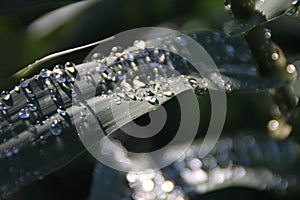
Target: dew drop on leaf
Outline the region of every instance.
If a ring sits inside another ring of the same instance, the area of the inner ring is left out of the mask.
[[[51,131],[53,135],[57,136],[61,134],[62,132],[62,128],[60,124],[60,120],[56,119],[52,122],[51,129]]]
[[[286,69],[287,73],[292,74],[296,73],[296,69],[295,65],[291,64],[290,64],[288,65],[287,65]]]
[[[141,88],[147,87],[145,86],[147,85],[143,82],[139,80],[135,79],[134,81],[133,79],[133,84],[136,89]]]
[[[145,41],[141,40],[136,40],[135,42],[134,40],[134,45],[137,49],[142,50],[146,48],[146,44]]]
[[[21,85],[20,83],[21,88],[27,88],[29,84],[30,83],[26,80],[21,80]]]
[[[272,52],[271,58],[275,61],[279,59],[279,54],[275,52],[273,54]]]
[[[267,28],[264,36],[266,39],[270,39],[272,36],[271,31],[268,29]]]
[[[30,117],[30,113],[29,109],[25,108],[26,109],[22,108],[19,112],[19,117],[22,119],[28,119]]]
[[[167,97],[171,97],[175,94],[171,91],[169,90],[167,90],[163,92],[163,95]]]
[[[149,102],[150,104],[154,105],[159,104],[159,103],[158,99],[154,96],[149,96],[145,97],[145,100]]]
[[[276,131],[279,127],[279,122],[276,120],[270,120],[267,125],[267,128],[271,131]]]
[[[66,116],[67,112],[60,106],[57,110],[57,113],[61,115],[62,116]]]
[[[3,91],[2,94],[2,99],[5,101],[9,101],[11,97],[10,93],[5,91]]]

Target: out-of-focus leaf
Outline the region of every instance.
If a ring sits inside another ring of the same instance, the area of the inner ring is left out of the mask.
[[[3,1],[1,2],[0,13],[3,14],[9,14],[22,12],[26,12],[30,11],[33,12],[37,9],[40,9],[44,7],[48,7],[50,6],[55,7],[59,7],[75,1],[77,0],[68,0],[64,1],[58,0],[30,0],[24,1],[18,0],[16,1]]]
[[[85,51],[90,50],[96,46],[106,41],[113,39],[113,37],[112,37],[96,42],[90,44],[75,48],[55,53],[38,60],[24,68],[9,78],[1,84],[0,89],[1,90],[6,90],[6,88],[12,88],[12,86],[22,79],[27,78],[28,78],[34,74],[38,73],[42,68],[51,67],[50,65],[49,67],[49,63],[51,63],[54,65],[55,61],[63,57],[63,58],[67,56],[68,56],[70,60],[70,54],[73,54],[79,51]],[[83,56],[82,61],[84,58]]]
[[[29,25],[28,29],[28,33],[37,37],[38,38],[44,37],[62,26],[72,20],[78,15],[95,4],[95,3],[100,2],[97,0],[92,0],[88,1],[82,1],[71,4],[55,10],[39,18]]]
[[[292,193],[297,192],[299,185],[299,174],[297,173],[300,155],[298,149],[299,143],[291,138],[284,141],[277,141],[270,137],[266,132],[257,131],[242,130],[222,136],[211,152],[206,157],[200,157],[199,150],[203,141],[199,140],[195,141],[191,147],[185,152],[191,153],[184,156],[179,160],[160,170],[151,172],[151,176],[147,179],[153,182],[152,196],[159,196],[162,191],[161,184],[166,180],[172,181],[174,185],[174,190],[164,195],[181,195],[183,192],[186,197],[194,199],[199,195],[231,187],[239,187],[250,188],[258,190],[266,190],[272,193],[287,191]],[[144,190],[143,184],[145,179],[141,178],[146,174],[131,172],[127,173],[127,177],[129,190],[124,190],[124,181],[125,177],[122,179],[116,171],[98,164],[94,170],[93,187],[91,194],[91,199],[105,195],[113,199],[123,197],[130,197],[138,194],[142,196],[148,192]],[[172,156],[178,147],[176,146],[163,156]],[[116,185],[116,190],[106,193],[102,192],[113,185]],[[114,177],[110,179],[106,175]]]

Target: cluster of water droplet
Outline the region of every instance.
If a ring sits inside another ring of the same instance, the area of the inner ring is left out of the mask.
[[[291,150],[295,148],[295,144],[289,143],[283,145],[271,140],[259,141],[254,137],[250,136],[240,136],[233,139],[229,138],[224,138],[219,141],[211,153],[203,158],[199,158],[200,145],[193,145],[173,164],[159,171],[139,173],[133,172],[127,173],[127,180],[132,191],[132,195],[134,199],[160,199],[160,195],[163,195],[164,199],[168,199],[166,195],[175,193],[178,198],[185,198],[181,194],[190,195],[197,193],[203,194],[224,186],[237,185],[242,185],[258,189],[274,189],[285,190],[289,185],[289,181],[267,169],[261,168],[254,168],[257,164],[271,160],[280,166],[280,162],[285,159],[286,153],[279,150],[282,145]],[[286,162],[290,164],[295,161],[296,154],[287,159]],[[278,153],[275,156],[274,151]]]
[[[159,104],[162,99],[174,96],[180,85],[186,84],[186,87],[193,87],[197,95],[202,95],[208,90],[208,86],[204,79],[202,79],[200,74],[195,78],[189,77],[190,72],[196,73],[196,70],[185,59],[170,53],[167,49],[171,47],[173,51],[181,51],[173,45],[168,47],[164,50],[146,47],[146,41],[138,40],[133,43],[133,46],[123,50],[120,46],[113,47],[109,56],[104,57],[99,53],[95,53],[92,57],[92,61],[97,64],[96,70],[100,76],[96,79],[94,74],[90,72],[85,72],[85,79],[89,81],[97,79],[97,93],[105,96],[110,94],[113,100],[112,103],[119,105],[124,101],[132,100],[135,101],[146,101],[153,105]],[[185,45],[184,38],[176,37],[175,42],[181,45]]]
[[[64,66],[60,65],[55,66],[53,70],[43,69],[39,75],[35,75],[32,79],[26,80],[22,79],[19,85],[15,86],[13,90],[9,92],[4,91],[1,96],[0,107],[1,132],[7,132],[1,137],[4,137],[2,145],[14,138],[13,130],[26,126],[27,131],[33,134],[28,139],[29,142],[38,141],[43,144],[46,142],[47,135],[39,134],[37,132],[37,127],[47,125],[52,134],[56,136],[60,135],[62,132],[65,119],[69,117],[65,109],[65,103],[59,90],[65,91],[65,92],[70,98],[74,92],[72,86],[75,80],[76,74],[75,63],[67,62]],[[41,97],[50,97],[51,102],[46,102],[50,105],[53,105],[57,108],[48,113],[41,105]],[[15,146],[8,149],[5,149],[2,155],[9,157],[18,152],[18,147]],[[17,123],[16,114],[21,122],[22,123]],[[15,109],[19,107],[19,110],[15,114]],[[53,115],[50,119],[48,116]],[[42,91],[44,95],[40,95]],[[58,113],[58,117],[54,115]],[[21,99],[17,97],[23,97]]]
[[[95,53],[92,57],[92,62],[96,63],[96,67],[83,71],[79,75],[74,63],[68,62],[64,65],[56,65],[53,70],[43,69],[40,73],[29,80],[21,80],[20,84],[14,88],[11,92],[2,92],[0,105],[1,121],[1,132],[13,131],[15,128],[8,110],[12,107],[16,108],[13,95],[24,95],[26,103],[19,109],[17,114],[19,118],[28,128],[31,132],[36,133],[36,127],[47,125],[51,131],[53,135],[61,135],[64,124],[70,116],[66,109],[70,104],[71,99],[80,99],[80,95],[74,89],[74,85],[77,79],[83,80],[96,86],[97,90],[96,94],[104,96],[108,95],[112,97],[113,103],[120,104],[124,101],[130,100],[139,101],[146,101],[153,105],[157,105],[166,98],[170,98],[176,95],[176,91],[180,91],[179,87],[185,83],[185,87],[194,88],[196,94],[201,95],[207,91],[208,86],[205,80],[196,76],[196,78],[189,76],[191,72],[197,72],[185,59],[175,55],[171,55],[167,49],[171,48],[175,51],[180,52],[181,48],[169,42],[165,50],[157,49],[150,49],[146,48],[146,41],[138,40],[133,43],[133,46],[123,50],[122,48],[117,46],[112,48],[110,55],[105,57],[99,53]],[[51,112],[47,113],[44,107],[39,104],[43,103],[38,99],[44,96],[48,98],[42,101],[49,101],[49,106],[54,105],[57,109],[51,109]],[[37,137],[43,144],[47,140],[45,135],[33,135],[29,141],[35,141]],[[180,37],[176,37],[174,42],[181,47],[186,45],[186,41]],[[83,109],[81,115],[81,121],[84,121],[86,113]],[[93,76],[96,73],[101,77],[95,80]],[[177,72],[176,69],[180,69],[184,75]],[[84,91],[79,92],[84,93]]]
[[[153,172],[149,171],[150,172],[145,172],[138,174],[140,173],[129,172],[126,177],[129,184],[129,186],[133,191],[131,195],[132,199],[147,200],[164,199],[177,200],[181,200],[185,199],[183,192],[180,187],[176,186],[174,182],[170,180],[166,180],[164,176],[162,175],[161,171],[157,171]]]
[[[169,52],[170,48],[175,53],[184,53],[187,42],[183,37],[174,37],[171,42],[170,39],[158,38],[160,42],[165,44],[165,49],[147,48],[147,42],[142,40],[136,40],[131,47],[124,49],[119,46],[113,47],[109,55],[104,57],[101,53],[94,53],[90,62],[96,64],[91,68],[83,68],[79,73],[75,67],[74,63],[68,62],[64,65],[56,65],[53,70],[43,69],[40,73],[29,80],[24,80],[10,92],[3,92],[0,107],[2,121],[8,122],[5,126],[1,124],[1,131],[8,128],[12,130],[15,128],[8,115],[7,109],[14,104],[12,96],[13,93],[25,95],[26,103],[19,109],[18,114],[19,119],[23,121],[30,130],[35,133],[36,126],[48,125],[53,135],[60,135],[65,124],[69,119],[69,114],[66,110],[73,99],[78,99],[79,105],[86,105],[82,102],[82,98],[85,94],[88,98],[90,94],[86,95],[84,90],[79,92],[74,90],[74,85],[76,81],[81,80],[96,87],[96,95],[110,98],[112,103],[119,105],[128,100],[135,101],[145,101],[153,105],[158,105],[168,99],[187,89],[194,89],[196,95],[203,95],[208,91],[209,83],[213,83],[221,87],[225,87],[227,91],[231,91],[231,84],[215,73],[208,73],[208,77],[202,78],[195,68],[184,58]],[[40,90],[48,94],[49,105],[52,104],[57,108],[52,112],[45,114],[45,110],[40,104],[41,95],[36,95]],[[82,109],[80,119],[84,122],[88,114],[86,110]],[[42,135],[38,137],[41,143],[45,143],[46,137]],[[233,47],[229,46],[226,48],[230,52],[234,51]],[[34,141],[37,136],[33,136],[31,140]],[[33,89],[37,86],[40,88],[35,91]]]
[[[272,119],[267,122],[267,128],[270,134],[275,138],[279,139],[283,139],[287,138],[290,134],[292,130],[292,126],[285,122],[287,122],[292,111],[298,103],[298,96],[294,93],[294,89],[292,85],[284,86],[284,89],[275,90],[271,90],[271,93],[274,97],[275,104],[271,106],[270,113]],[[285,66],[279,66],[280,72],[284,72],[276,75],[278,76],[282,76],[291,82],[293,82],[297,76],[297,69],[294,64],[288,64]],[[279,62],[280,54],[275,50],[271,55],[271,60]],[[271,30],[267,29],[265,31],[265,37],[267,40],[272,38]],[[286,98],[277,98],[280,96],[284,96]]]

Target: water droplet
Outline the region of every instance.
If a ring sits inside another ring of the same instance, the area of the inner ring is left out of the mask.
[[[271,31],[268,29],[266,29],[264,37],[267,39],[270,39],[272,36]]]
[[[270,111],[271,115],[275,118],[279,118],[281,115],[282,114],[278,105],[274,104],[272,105],[271,106]]]
[[[61,134],[62,132],[62,128],[60,124],[61,123],[59,119],[55,119],[52,123],[51,127],[51,131],[53,135],[57,136]]]
[[[145,97],[145,100],[149,102],[150,104],[154,105],[159,104],[159,103],[158,99],[154,96],[149,96]]]
[[[106,70],[106,66],[104,64],[100,64],[100,66],[98,68],[98,72],[100,73],[104,73]]]
[[[53,70],[53,74],[54,73],[57,75],[63,75],[63,72],[61,68],[61,65],[56,65]]]
[[[46,137],[43,135],[42,134],[39,138],[39,142],[42,144],[46,144]]]
[[[279,59],[279,54],[275,52],[273,54],[272,52],[271,58],[275,61]]]
[[[14,128],[13,124],[10,123],[8,126],[8,130],[10,131],[14,131],[15,128]]]
[[[231,4],[229,0],[225,0],[224,5],[225,5],[225,9],[228,11],[232,10],[231,9]]]
[[[147,49],[143,49],[141,52],[142,56],[147,57],[149,55],[149,51]]]
[[[19,93],[20,91],[20,87],[19,86],[15,86],[14,89],[15,92]]]
[[[207,83],[203,81],[201,86],[198,81],[193,78],[189,78],[189,80],[188,80],[190,84],[193,88],[195,93],[197,96],[201,96],[205,94],[208,90],[207,85]]]
[[[93,60],[98,60],[103,58],[101,54],[99,53],[94,53],[92,57]]]
[[[120,105],[122,102],[120,97],[119,96],[114,99],[114,103],[117,105]]]
[[[65,63],[65,68],[71,68],[75,67],[75,63],[69,61]]]
[[[59,75],[55,75],[57,76],[55,77],[57,82],[60,83],[65,83],[66,81],[66,77],[62,75],[58,74]]]
[[[118,75],[117,78],[119,80],[123,80],[124,78],[124,76],[122,75]]]
[[[135,42],[134,40],[134,45],[137,49],[142,50],[146,48],[146,44],[145,41],[141,40],[136,40]]]
[[[26,89],[25,87],[24,92],[28,99],[35,97],[33,96],[35,95],[31,92],[33,91],[30,91],[27,87]]]
[[[74,83],[75,82],[75,78],[68,75],[66,77],[68,83]],[[64,87],[69,87],[67,85],[63,84]]]
[[[169,90],[165,91],[164,90],[163,95],[165,95],[167,97],[171,97],[175,94],[171,91]]]
[[[26,80],[21,80],[21,85],[20,83],[21,88],[27,88],[29,84],[30,83]]]
[[[188,80],[190,84],[193,88],[198,85],[198,82],[193,78],[189,78]]]
[[[9,92],[5,91],[3,91],[2,94],[2,99],[5,101],[9,101],[11,97],[11,94]]]
[[[13,154],[10,150],[6,149],[5,151],[4,149],[4,153],[6,157],[11,157]]]
[[[204,170],[200,169],[194,170],[184,169],[181,171],[181,175],[184,181],[191,185],[196,185],[207,182],[208,178],[208,176],[206,172]]]
[[[42,69],[40,74],[41,78],[45,78],[43,79],[48,78],[49,78],[51,74],[51,71],[47,69]]]
[[[170,181],[166,180],[168,181],[166,181],[162,184],[161,189],[165,192],[169,193],[170,192],[174,189],[174,183]]]
[[[159,66],[159,63],[155,61],[153,61],[149,63],[150,67],[153,67],[154,68]]]
[[[64,117],[68,114],[67,113],[64,109],[64,107],[63,109],[60,105],[58,109],[57,108],[57,113]]]
[[[179,36],[178,35],[175,39],[176,42],[182,46],[186,46],[187,44],[187,43],[186,39]]]
[[[292,8],[294,9],[289,10],[286,14],[288,16],[298,17],[299,15],[299,11],[297,7]]]
[[[155,67],[153,70],[154,73],[157,74],[158,74],[159,70],[158,72],[158,68]]]
[[[290,64],[288,65],[287,65],[286,69],[287,73],[292,74],[296,73],[296,69],[295,65],[291,64]]]
[[[146,87],[146,84],[139,80],[135,79],[134,78],[133,83],[134,87],[137,89],[138,88],[142,88]]]
[[[19,117],[22,119],[28,119],[30,116],[30,111],[26,108],[24,109],[23,107],[19,112]]]
[[[120,46],[116,46],[112,48],[112,52],[114,53],[117,53],[122,51],[122,47]]]
[[[227,83],[223,86],[225,86],[225,90],[228,92],[231,92],[232,90],[231,84],[229,83]]]
[[[157,58],[159,62],[160,63],[164,63],[165,59],[166,58],[164,53],[160,53]]]
[[[27,106],[31,112],[32,112],[36,111],[37,107],[35,105],[28,102],[27,105]]]
[[[153,190],[155,185],[153,181],[149,179],[142,182],[144,183],[142,184],[143,188],[144,191],[149,192]]]
[[[72,98],[75,98],[76,97],[76,93],[72,90],[71,95]]]
[[[75,64],[71,62],[67,62],[65,65],[65,70],[70,73],[70,74],[74,76],[75,75],[77,70],[76,71]]]
[[[270,131],[274,131],[278,130],[279,126],[279,122],[276,120],[270,120],[267,125],[267,127]]]
[[[133,94],[135,93],[129,92],[128,91],[127,96],[132,100],[136,100],[136,96]]]
[[[82,111],[80,111],[80,119],[82,122],[86,121],[86,114]]]
[[[13,147],[12,151],[14,154],[18,154],[19,153],[19,149],[15,147]]]
[[[0,111],[4,111],[8,108],[5,106],[4,106],[0,101]]]
[[[134,56],[131,54],[127,54],[124,56],[125,60],[132,62],[134,61]]]

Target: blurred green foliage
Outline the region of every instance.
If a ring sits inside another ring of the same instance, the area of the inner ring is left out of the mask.
[[[0,72],[0,81],[5,79],[12,74],[38,59],[52,53],[79,46],[99,40],[128,29],[139,27],[160,25],[179,28],[180,29],[191,29],[200,27],[217,29],[221,30],[225,14],[222,1],[218,1],[202,0],[203,1],[191,0],[187,1],[181,0],[167,0],[163,1],[159,0],[148,1],[130,0],[125,1],[119,0],[110,0],[96,1],[82,11],[68,19],[69,13],[59,19],[65,22],[55,21],[62,24],[54,30],[45,33],[29,30],[34,22],[48,13],[65,5],[75,2],[76,1],[28,1],[7,1],[2,3],[0,11],[0,44],[1,48],[0,59],[1,63]],[[50,22],[46,27],[53,26]],[[52,20],[50,16],[48,21]]]

